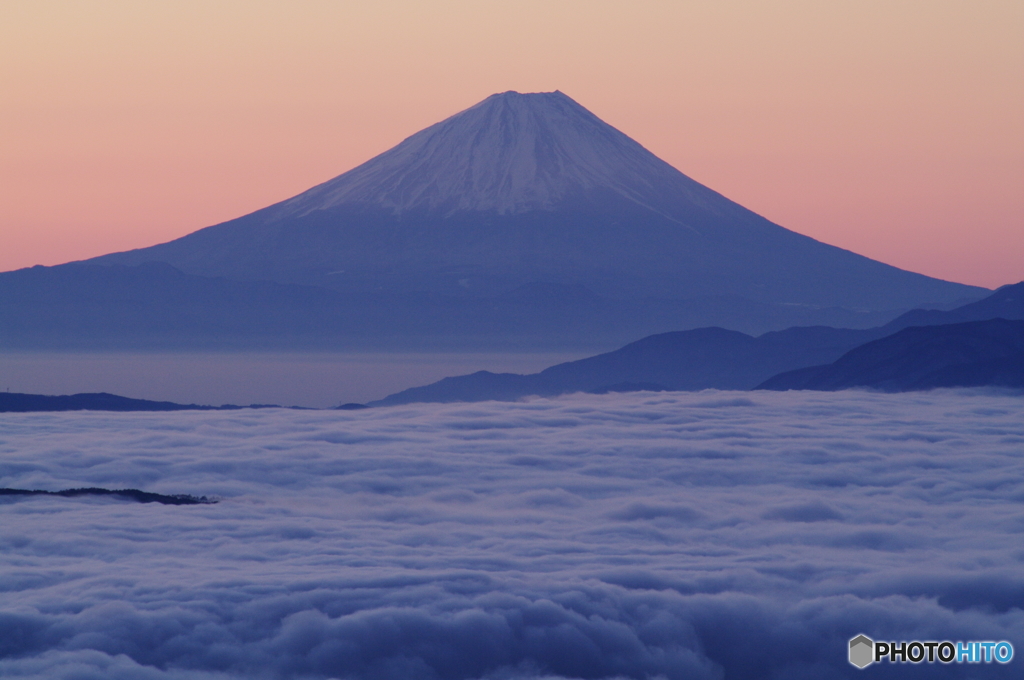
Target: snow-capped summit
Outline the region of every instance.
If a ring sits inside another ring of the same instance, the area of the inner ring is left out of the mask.
[[[511,91],[490,96],[481,102],[415,134],[393,148],[359,166],[286,202],[282,207],[297,215],[346,204],[368,204],[399,212],[415,209],[454,211],[494,211],[505,214],[552,208],[558,201],[596,189],[604,189],[650,208],[663,201],[667,188],[687,194],[689,199],[704,202],[717,195],[696,183],[561,92],[521,94]]]

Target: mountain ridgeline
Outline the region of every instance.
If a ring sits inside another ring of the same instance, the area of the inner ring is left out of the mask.
[[[705,328],[652,335],[608,353],[556,365],[532,375],[496,374],[485,371],[446,378],[428,385],[408,389],[371,404],[384,406],[420,402],[513,400],[529,396],[552,396],[574,392],[602,393],[612,391],[731,389],[803,389],[830,390],[862,387],[895,391],[941,387],[991,386],[1024,388],[1024,282],[1002,287],[985,299],[949,311],[913,310],[885,325],[870,329],[796,327],[755,337],[722,328]],[[923,318],[932,325],[920,325]]]
[[[395,393],[368,406],[385,406],[424,402],[465,402],[518,399],[530,396],[552,396],[575,392],[593,393],[706,389],[833,390],[852,388],[904,391],[946,387],[996,387],[1024,389],[1024,282],[1002,287],[985,299],[949,311],[913,310],[881,327],[861,330],[823,327],[796,327],[755,337],[716,327],[657,334],[631,343],[615,351],[557,365],[535,374],[496,374],[485,371],[445,378],[435,383]],[[0,412],[88,410],[145,411],[239,409],[232,405],[212,407],[133,399],[102,393],[58,396],[0,393]],[[336,407],[343,410],[361,410],[368,405],[349,403]],[[918,325],[923,317],[933,325]]]
[[[751,333],[815,324],[863,328],[877,326],[914,307],[947,309],[981,297],[987,291],[907,272],[795,233],[764,219],[683,174],[561,92],[526,94],[506,91],[419,132],[354,169],[281,203],[163,244],[76,263],[0,274],[0,346],[123,347],[393,347],[435,349],[556,347],[607,348],[653,333],[714,325]]]
[[[832,391],[861,387],[867,387],[884,391],[907,391],[946,387],[993,387],[1024,388],[1024,320],[997,319],[944,325],[909,327],[890,336],[867,343],[848,352],[831,364],[798,369],[777,375],[761,384],[759,388],[779,391],[796,389]]]

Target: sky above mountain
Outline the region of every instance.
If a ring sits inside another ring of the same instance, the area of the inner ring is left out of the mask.
[[[0,110],[0,270],[79,259],[166,241],[279,201],[348,170],[422,129],[496,92],[561,90],[692,178],[792,230],[900,267],[955,281],[992,287],[1024,279],[1024,127],[1024,93],[1018,83],[1024,64],[1024,7],[1010,0],[965,4],[902,1],[886,3],[724,2],[695,7],[685,3],[524,2],[511,6],[457,2],[426,6],[411,2],[285,4],[229,2],[131,3],[9,2],[0,7],[0,83],[6,96]]]

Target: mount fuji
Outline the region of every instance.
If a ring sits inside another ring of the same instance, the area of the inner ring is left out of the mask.
[[[691,179],[559,91],[548,93],[501,93],[419,132],[368,162],[288,200],[164,244],[100,257],[73,266],[129,268],[118,276],[139,276],[138,266],[171,265],[195,288],[208,279],[226,285],[294,286],[275,298],[313,297],[334,339],[358,337],[372,346],[383,336],[455,344],[531,343],[609,345],[664,331],[716,324],[748,332],[762,332],[802,323],[865,327],[881,324],[910,308],[928,306],[947,308],[979,298],[988,291],[904,271],[782,228]],[[261,315],[274,315],[273,305],[251,302]],[[294,310],[287,310],[288,322],[294,335]]]
[[[282,203],[159,246],[99,258],[94,262],[132,264],[162,260],[190,274],[322,285],[341,290],[427,291],[460,295],[494,295],[537,283],[583,286],[598,295],[612,297],[691,298],[706,295],[734,295],[762,302],[871,309],[892,309],[978,296],[969,289],[890,267],[783,229],[690,179],[557,90],[552,93],[501,93],[420,132],[361,166]]]

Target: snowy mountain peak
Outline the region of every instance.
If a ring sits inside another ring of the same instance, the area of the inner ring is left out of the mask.
[[[322,286],[359,299],[368,294],[365,311],[345,318],[356,338],[367,327],[382,338],[453,338],[451,347],[475,337],[563,337],[610,338],[638,337],[660,330],[736,323],[747,329],[779,328],[792,311],[844,307],[875,312],[972,297],[976,290],[904,272],[791,232],[694,182],[560,92],[526,94],[505,91],[416,134],[357,168],[291,199],[164,244],[95,259],[100,264],[168,263],[192,275]],[[799,319],[836,319],[823,311]],[[470,299],[492,300],[481,307],[461,302]]]
[[[283,210],[296,215],[347,204],[363,204],[381,207],[397,213],[418,208],[450,213],[458,211],[494,211],[504,214],[551,208],[562,199],[597,189],[609,190],[648,207],[657,204],[667,188],[685,192],[690,200],[704,203],[714,193],[689,179],[561,92],[519,94],[513,90],[491,96],[472,107],[415,134],[393,148],[363,164],[282,204]]]

